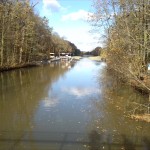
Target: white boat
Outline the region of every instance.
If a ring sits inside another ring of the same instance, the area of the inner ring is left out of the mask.
[[[54,53],[50,53],[50,59],[52,59],[56,56],[55,55]]]

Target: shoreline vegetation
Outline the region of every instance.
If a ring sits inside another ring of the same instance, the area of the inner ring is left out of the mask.
[[[0,72],[9,71],[17,69],[26,68],[40,66],[36,63],[25,63],[27,64],[22,64],[14,66],[8,67],[4,67],[0,69]]]
[[[127,113],[125,109],[125,115],[123,116],[130,118],[130,119],[134,119],[136,121],[143,121],[149,123],[150,123],[150,106],[149,95],[149,91],[147,91],[147,88],[146,88],[134,80],[125,80],[125,78],[121,78],[121,74],[120,76],[116,75],[117,73],[117,72],[109,68],[107,68],[107,71],[108,73],[114,81],[112,84],[112,87],[114,87],[114,91],[117,92],[119,92],[115,89],[118,88],[118,85],[123,85],[130,88],[130,87],[138,94],[139,94],[144,97],[145,100],[144,101],[140,101],[134,98],[132,98],[136,100],[135,101],[133,100],[129,106],[130,107],[130,111],[127,111]],[[130,94],[129,96],[129,100],[127,99],[125,100],[130,101]],[[115,104],[115,101],[114,102]]]
[[[118,1],[110,0],[109,2],[106,0],[102,1],[96,0],[93,4],[94,11],[90,18],[90,22],[93,27],[97,32],[101,32],[105,29],[103,37],[105,37],[104,42],[104,47],[102,48],[106,50],[106,56],[108,69],[112,70],[118,79],[131,86],[144,95],[148,95],[148,99],[145,99],[146,106],[150,109],[150,76],[149,72],[150,66],[150,25],[150,7],[149,0],[139,1],[141,0],[135,1],[128,1],[130,0]],[[150,111],[148,111],[147,114],[149,117]],[[136,118],[140,119],[143,117],[138,117]],[[139,115],[141,114],[136,114]]]
[[[149,96],[149,90],[145,87],[146,86],[144,85],[149,86],[150,80],[150,78],[148,74],[146,78],[146,75],[144,80],[143,82],[142,80],[143,84],[138,84],[140,83],[134,80],[129,79],[131,80],[129,80],[129,85],[130,85],[136,90],[142,94],[145,95]]]
[[[22,67],[31,66],[35,66],[34,62],[48,60],[50,59],[50,53],[54,53],[56,58],[61,53],[67,53],[76,55],[80,55],[81,51],[77,48],[75,44],[70,42],[71,41],[66,40],[62,37],[55,31],[54,32],[53,27],[50,27],[50,23],[46,17],[41,17],[37,14],[34,11],[34,7],[37,7],[35,5],[31,5],[29,1],[22,1],[14,0],[13,2],[8,0],[9,1],[1,1],[0,4],[0,42],[0,71],[8,70]]]
[[[0,69],[0,72],[8,71],[18,69],[24,68],[35,67],[50,63],[51,63],[51,60],[45,60],[47,61],[44,60],[42,61],[36,61],[28,63],[18,65],[14,66],[10,66],[12,67],[8,66],[4,67]],[[100,61],[101,61],[101,57],[99,56],[91,56],[87,58],[91,59],[89,60]],[[79,60],[83,58],[82,56],[72,56],[72,60],[78,61]]]

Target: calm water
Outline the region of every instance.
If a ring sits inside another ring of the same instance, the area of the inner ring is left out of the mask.
[[[85,58],[74,64],[66,62],[50,64],[42,67],[29,68],[0,73],[0,150],[99,150],[103,149],[114,150],[130,150],[139,149],[150,150],[150,141],[149,137],[150,129],[150,124],[140,121],[133,120],[127,117],[127,112],[132,110],[131,106],[136,102],[141,102],[146,101],[146,98],[136,93],[131,88],[123,86],[117,83],[115,87],[112,88],[112,81],[114,80],[106,71],[106,67],[105,63],[94,62]]]

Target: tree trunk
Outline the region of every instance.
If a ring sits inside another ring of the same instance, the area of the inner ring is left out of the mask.
[[[1,40],[1,46],[0,59],[1,57],[0,61],[0,65],[2,68],[3,64],[3,60],[4,46],[4,15],[2,18],[2,27]]]
[[[24,39],[25,31],[23,27],[22,34],[21,45],[20,49],[19,60],[19,64],[23,63],[22,62],[22,55],[23,51]]]

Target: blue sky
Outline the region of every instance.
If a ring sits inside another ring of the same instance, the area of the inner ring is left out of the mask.
[[[49,26],[53,28],[61,37],[65,37],[65,39],[70,41],[76,45],[80,50],[84,51],[88,51],[92,50],[96,47],[101,45],[95,37],[97,35],[89,33],[90,29],[91,31],[91,27],[90,25],[87,21],[89,17],[89,14],[91,14],[90,10],[92,9],[91,4],[92,6],[92,0],[32,0],[32,4],[33,3],[39,2],[38,3],[35,8],[39,15],[43,17],[44,15],[49,21]]]

